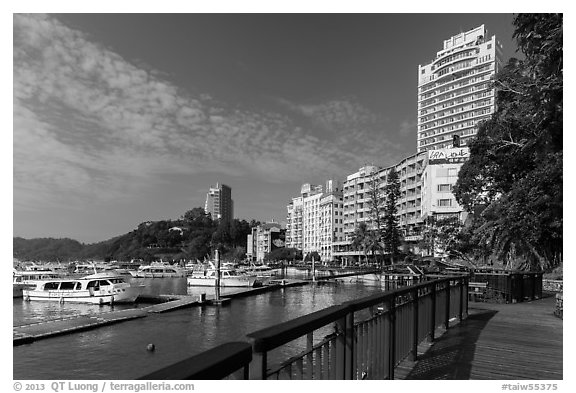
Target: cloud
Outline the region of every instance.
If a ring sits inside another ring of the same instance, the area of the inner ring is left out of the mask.
[[[404,120],[400,124],[398,133],[402,136],[416,135],[416,129],[417,123],[416,121]]]
[[[307,181],[307,177],[338,173],[345,175],[366,161],[385,162],[401,148],[386,138],[383,118],[370,112],[352,100],[342,99],[310,104],[283,103],[301,116],[263,111],[236,109],[208,95],[183,90],[163,77],[161,72],[142,68],[50,16],[14,14],[14,202],[19,208],[32,209],[40,203],[80,208],[88,201],[98,203],[125,198],[161,182],[163,174],[220,173],[239,176],[252,175],[270,181]]]

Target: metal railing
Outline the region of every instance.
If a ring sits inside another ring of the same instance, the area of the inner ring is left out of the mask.
[[[417,345],[427,338],[434,339],[436,327],[443,325],[447,330],[453,318],[463,319],[468,309],[467,293],[468,276],[461,276],[435,280],[330,307],[296,319],[248,334],[252,342],[253,356],[250,372],[251,379],[393,379],[395,367],[408,356],[414,361],[417,356]],[[268,353],[300,337],[306,337],[306,349],[278,365],[270,367]],[[335,332],[314,345],[314,331],[335,323]],[[356,323],[354,318],[362,315],[369,316]]]

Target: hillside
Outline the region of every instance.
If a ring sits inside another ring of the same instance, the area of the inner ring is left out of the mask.
[[[60,239],[49,238],[33,239],[25,239],[18,237],[13,238],[13,256],[21,260],[56,261],[67,261],[93,259],[98,260],[128,260],[136,258],[151,261],[160,258],[167,260],[194,259],[202,259],[210,255],[211,247],[217,247],[226,259],[241,259],[245,257],[247,236],[250,232],[252,227],[260,223],[253,220],[249,223],[244,220],[233,220],[229,226],[222,225],[215,221],[200,208],[195,208],[185,213],[179,220],[150,221],[139,224],[135,230],[120,236],[101,242],[90,244],[83,244],[75,240],[66,238]]]

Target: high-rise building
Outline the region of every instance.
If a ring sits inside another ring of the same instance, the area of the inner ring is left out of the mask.
[[[343,236],[342,199],[342,188],[340,182],[333,180],[327,180],[325,190],[322,185],[312,185],[308,183],[302,185],[300,196],[293,198],[287,207],[286,247],[301,249],[304,255],[314,252],[318,253],[323,261],[331,260],[333,256],[333,244],[336,239]]]
[[[427,64],[418,66],[418,113],[417,152],[452,147],[455,134],[459,140],[460,146],[466,146],[471,138],[476,135],[478,123],[489,118],[495,110],[495,91],[490,82],[502,66],[502,46],[494,36],[489,37],[484,25],[454,36],[444,41],[442,50],[438,51],[434,60]]]
[[[210,213],[213,219],[227,222],[231,222],[233,218],[233,201],[231,198],[231,188],[228,186],[223,184],[217,183],[216,186],[211,186],[207,194],[204,208],[206,213]]]

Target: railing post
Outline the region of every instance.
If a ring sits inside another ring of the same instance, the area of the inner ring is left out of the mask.
[[[464,289],[464,279],[462,276],[459,280],[459,287],[460,291],[459,296],[459,322],[462,322],[463,320],[463,305],[464,299],[463,301]]]
[[[432,283],[431,294],[431,319],[430,334],[429,341],[432,342],[435,340],[436,320],[436,300],[437,294],[436,287],[436,283]]]
[[[447,331],[449,327],[450,313],[450,291],[451,287],[450,284],[450,279],[449,279],[445,282],[446,288],[446,293],[445,314],[445,320],[444,322],[445,328]]]
[[[395,295],[392,295],[390,301],[389,300],[390,326],[389,331],[390,335],[389,342],[390,347],[389,352],[389,362],[388,379],[394,380],[395,358],[396,334],[396,303]]]
[[[267,352],[253,352],[253,359],[251,364],[251,368],[250,375],[251,379],[260,380],[267,380]]]
[[[412,347],[410,359],[413,361],[417,360],[418,336],[419,316],[419,300],[418,289],[412,290],[413,314],[413,328]]]
[[[346,342],[345,359],[345,379],[350,380],[354,379],[356,371],[355,341],[354,326],[354,311],[350,310],[346,317],[346,323],[345,338]]]
[[[469,298],[468,300],[469,284],[470,276],[466,276],[464,280],[465,285],[464,292],[465,306],[465,310],[466,318],[468,318],[469,314]]]
[[[312,351],[313,345],[313,332],[311,332],[307,334],[307,351],[309,352],[307,355],[307,362],[308,366],[306,370],[306,377],[309,381],[313,379],[313,355]]]
[[[346,364],[346,316],[336,321],[338,327],[338,331],[342,334],[338,334],[336,340],[336,373],[335,378],[338,380],[344,380],[346,374],[345,370]]]

